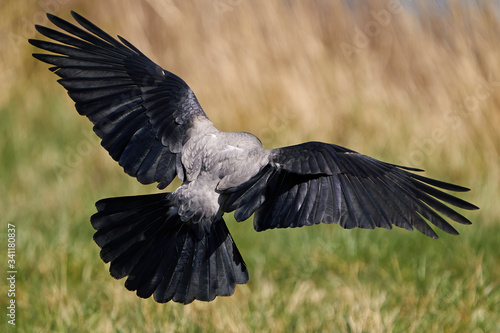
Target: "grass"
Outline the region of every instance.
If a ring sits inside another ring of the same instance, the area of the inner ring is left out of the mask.
[[[449,0],[449,10],[437,14],[431,6],[421,6],[422,16],[395,6],[398,2],[374,1],[353,11],[337,2],[316,0],[307,5],[302,2],[234,1],[193,2],[148,0],[143,2],[96,1],[40,2],[35,6],[26,0],[0,4],[1,49],[0,78],[4,84],[0,92],[0,180],[2,224],[0,237],[6,265],[7,222],[17,225],[16,329],[20,332],[74,332],[256,331],[423,332],[492,332],[500,330],[500,248],[499,164],[500,88],[500,20],[486,2],[470,6]],[[67,19],[73,8],[115,35],[120,33],[159,64],[184,78],[190,84],[211,120],[223,131],[248,131],[259,136],[267,148],[314,140],[336,143],[386,161],[423,168],[429,176],[473,188],[460,196],[480,206],[482,210],[464,213],[473,221],[473,226],[458,226],[460,237],[442,234],[438,241],[401,230],[344,230],[338,226],[324,225],[298,229],[254,232],[251,221],[236,223],[229,214],[225,219],[250,270],[250,284],[237,287],[235,295],[208,303],[195,302],[187,306],[139,299],[110,276],[93,241],[89,217],[94,211],[93,202],[105,197],[155,192],[155,185],[143,186],[127,176],[100,146],[87,120],[78,116],[68,97],[44,64],[35,62],[26,39],[34,37],[32,23],[45,23],[42,13],[49,10]],[[7,308],[6,279],[0,279],[0,308]],[[2,332],[13,331],[4,314],[0,326]]]

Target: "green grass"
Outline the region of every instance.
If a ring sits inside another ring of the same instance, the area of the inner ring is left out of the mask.
[[[463,213],[474,223],[470,226],[457,226],[461,236],[451,236],[439,231],[439,241],[402,230],[345,230],[336,225],[321,225],[290,230],[253,231],[252,220],[237,224],[230,214],[224,217],[250,271],[250,282],[237,288],[234,296],[218,298],[212,303],[195,302],[187,306],[174,303],[158,304],[151,299],[142,300],[109,275],[108,268],[100,259],[89,218],[95,211],[94,202],[102,198],[155,192],[155,185],[142,186],[122,170],[100,146],[87,120],[78,116],[73,106],[44,64],[34,62],[27,42],[17,53],[2,50],[5,62],[0,63],[0,73],[10,79],[0,94],[0,181],[2,221],[0,239],[6,273],[7,223],[16,224],[17,307],[16,328],[18,332],[204,332],[208,331],[253,332],[327,331],[340,332],[500,332],[500,209],[498,204],[500,127],[500,87],[490,83],[488,97],[479,101],[477,112],[466,112],[460,108],[467,96],[474,96],[478,84],[491,77],[500,82],[498,35],[500,24],[487,9],[471,9],[453,5],[453,15],[441,17],[426,16],[424,28],[418,29],[410,14],[395,16],[387,28],[353,59],[345,59],[339,46],[341,42],[353,42],[353,19],[360,27],[371,16],[350,17],[342,6],[323,8],[335,21],[318,18],[318,8],[263,1],[254,6],[242,1],[221,17],[211,12],[213,6],[198,6],[188,2],[175,3],[184,20],[174,21],[176,11],[165,7],[161,15],[149,7],[159,3],[152,0],[146,4],[80,2],[57,13],[68,19],[70,9],[77,9],[115,34],[120,34],[152,55],[155,61],[185,78],[216,125],[222,130],[243,130],[263,136],[265,147],[292,144],[307,140],[321,140],[340,144],[386,161],[426,168],[425,175],[471,187],[472,191],[459,196],[480,206],[482,210]],[[32,19],[35,10],[27,0],[2,6],[2,16],[15,17],[8,29],[22,35],[24,18]],[[0,279],[1,332],[13,331],[4,314],[8,301],[6,279]],[[373,0],[371,9],[380,11],[387,3]],[[462,16],[474,21],[472,30],[463,25]],[[427,142],[437,130],[443,136]],[[447,34],[447,45],[441,43],[442,34]],[[449,122],[451,112],[460,122]],[[105,15],[114,12],[112,21]]]
[[[236,224],[230,215],[225,218],[249,268],[251,279],[248,285],[237,287],[236,294],[229,298],[220,298],[209,304],[195,302],[188,306],[171,303],[160,305],[149,299],[144,301],[125,289],[122,282],[109,277],[106,266],[99,260],[98,248],[93,242],[89,217],[94,211],[93,202],[105,196],[143,193],[153,191],[153,187],[143,187],[124,174],[97,144],[80,131],[88,124],[70,120],[64,126],[47,115],[44,127],[57,130],[31,129],[33,135],[17,141],[11,135],[22,135],[22,124],[10,129],[4,125],[2,129],[13,146],[2,151],[2,160],[12,161],[3,165],[2,190],[8,194],[1,207],[7,222],[17,224],[17,296],[18,308],[17,327],[18,331],[107,331],[111,332],[154,331],[289,331],[293,330],[358,332],[367,331],[469,331],[474,328],[486,332],[499,330],[497,317],[500,304],[500,269],[498,265],[500,234],[499,222],[486,224],[481,222],[488,212],[468,214],[476,224],[460,227],[461,236],[443,235],[437,242],[420,234],[399,230],[344,230],[337,226],[326,225],[290,230],[274,230],[258,233],[253,230],[251,221]],[[91,147],[73,167],[58,175],[57,165],[64,164],[67,147],[77,147],[83,140]],[[60,116],[68,109],[63,97],[58,96],[45,102],[46,110],[56,110]],[[14,110],[8,108],[1,113],[12,115]],[[1,305],[5,308],[6,297],[1,297]],[[5,239],[6,225],[1,236]]]

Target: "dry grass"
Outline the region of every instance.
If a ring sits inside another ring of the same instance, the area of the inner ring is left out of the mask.
[[[469,5],[449,0],[447,11],[437,12],[433,6],[418,6],[421,16],[400,6],[398,0],[361,2],[351,11],[339,1],[243,1],[239,0],[189,1],[95,1],[57,0],[32,2],[19,0],[0,3],[0,52],[0,89],[2,167],[0,173],[2,221],[18,224],[19,295],[19,326],[32,331],[217,331],[409,331],[499,331],[500,278],[498,240],[500,208],[498,204],[500,128],[500,21],[497,8],[488,3]],[[467,214],[476,224],[459,228],[463,237],[444,237],[437,242],[403,231],[345,231],[329,226],[255,234],[250,223],[229,226],[249,266],[252,283],[238,288],[235,296],[207,304],[197,303],[185,307],[177,304],[158,305],[151,300],[139,300],[110,277],[99,260],[88,218],[93,212],[92,202],[103,197],[151,192],[155,186],[142,186],[124,174],[91,134],[89,122],[79,116],[47,67],[30,57],[33,50],[25,40],[35,37],[33,23],[48,24],[42,13],[49,11],[69,20],[69,10],[76,10],[114,35],[120,34],[165,68],[186,79],[211,119],[222,130],[251,132],[259,136],[268,148],[311,140],[336,143],[389,162],[425,168],[428,175],[474,188],[463,197],[481,206],[481,211]]]

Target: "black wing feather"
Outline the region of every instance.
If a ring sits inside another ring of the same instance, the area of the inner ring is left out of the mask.
[[[442,191],[440,189],[463,192],[469,189],[460,186],[417,175],[411,172],[420,170],[382,162],[343,147],[317,142],[310,142],[298,145],[271,150],[269,163],[257,176],[237,189],[227,189],[229,204],[225,211],[235,210],[235,217],[239,221],[255,212],[254,225],[257,231],[275,228],[298,227],[320,223],[337,223],[346,228],[363,228],[372,229],[378,227],[391,229],[393,225],[410,230],[416,229],[433,238],[438,237],[427,221],[449,234],[459,234],[442,216],[463,224],[470,224],[470,221],[443,203],[472,211],[476,206]],[[255,197],[260,197],[261,206],[256,204]]]
[[[30,40],[30,44],[55,54],[32,54],[35,58],[55,66],[50,68],[61,78],[58,82],[67,90],[79,113],[88,117],[94,124],[94,130],[111,156],[123,166],[126,173],[137,178],[143,184],[158,182],[160,188],[166,187],[176,175],[176,154],[180,153],[193,118],[206,116],[188,85],[179,77],[159,67],[129,42],[119,36],[117,40],[89,21],[73,11],[74,18],[81,27],[50,14],[47,15],[50,21],[65,32],[37,25],[36,29],[43,35],[57,42]]]

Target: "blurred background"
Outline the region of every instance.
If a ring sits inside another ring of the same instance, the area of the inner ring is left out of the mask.
[[[7,222],[16,225],[16,327],[20,332],[77,331],[120,332],[211,331],[250,332],[254,331],[427,332],[499,332],[500,292],[500,206],[498,202],[500,133],[500,11],[496,1],[420,1],[400,0],[350,1],[264,1],[222,0],[200,1],[160,0],[134,1],[20,0],[0,2],[0,43],[0,192],[2,267],[7,267]],[[237,225],[230,214],[225,219],[250,270],[250,284],[238,287],[234,296],[209,303],[196,302],[188,306],[173,303],[161,304],[138,298],[109,276],[108,267],[101,262],[89,218],[95,211],[94,202],[105,197],[157,192],[155,185],[143,186],[123,172],[99,144],[89,121],[77,114],[70,99],[46,65],[30,57],[35,50],[26,39],[42,37],[34,31],[34,24],[53,26],[45,17],[46,11],[71,21],[70,9],[79,12],[112,35],[121,35],[166,69],[182,77],[194,91],[208,116],[221,131],[247,131],[259,136],[267,149],[311,140],[335,143],[385,161],[425,169],[428,176],[470,187],[472,191],[459,196],[481,207],[480,211],[464,212],[474,225],[457,227],[461,236],[451,236],[438,231],[439,241],[402,230],[342,230],[339,226],[322,225],[294,230],[272,230],[256,234],[250,221]],[[0,305],[4,312],[8,303],[6,278],[0,280]],[[3,332],[12,329],[3,314],[0,326]]]

